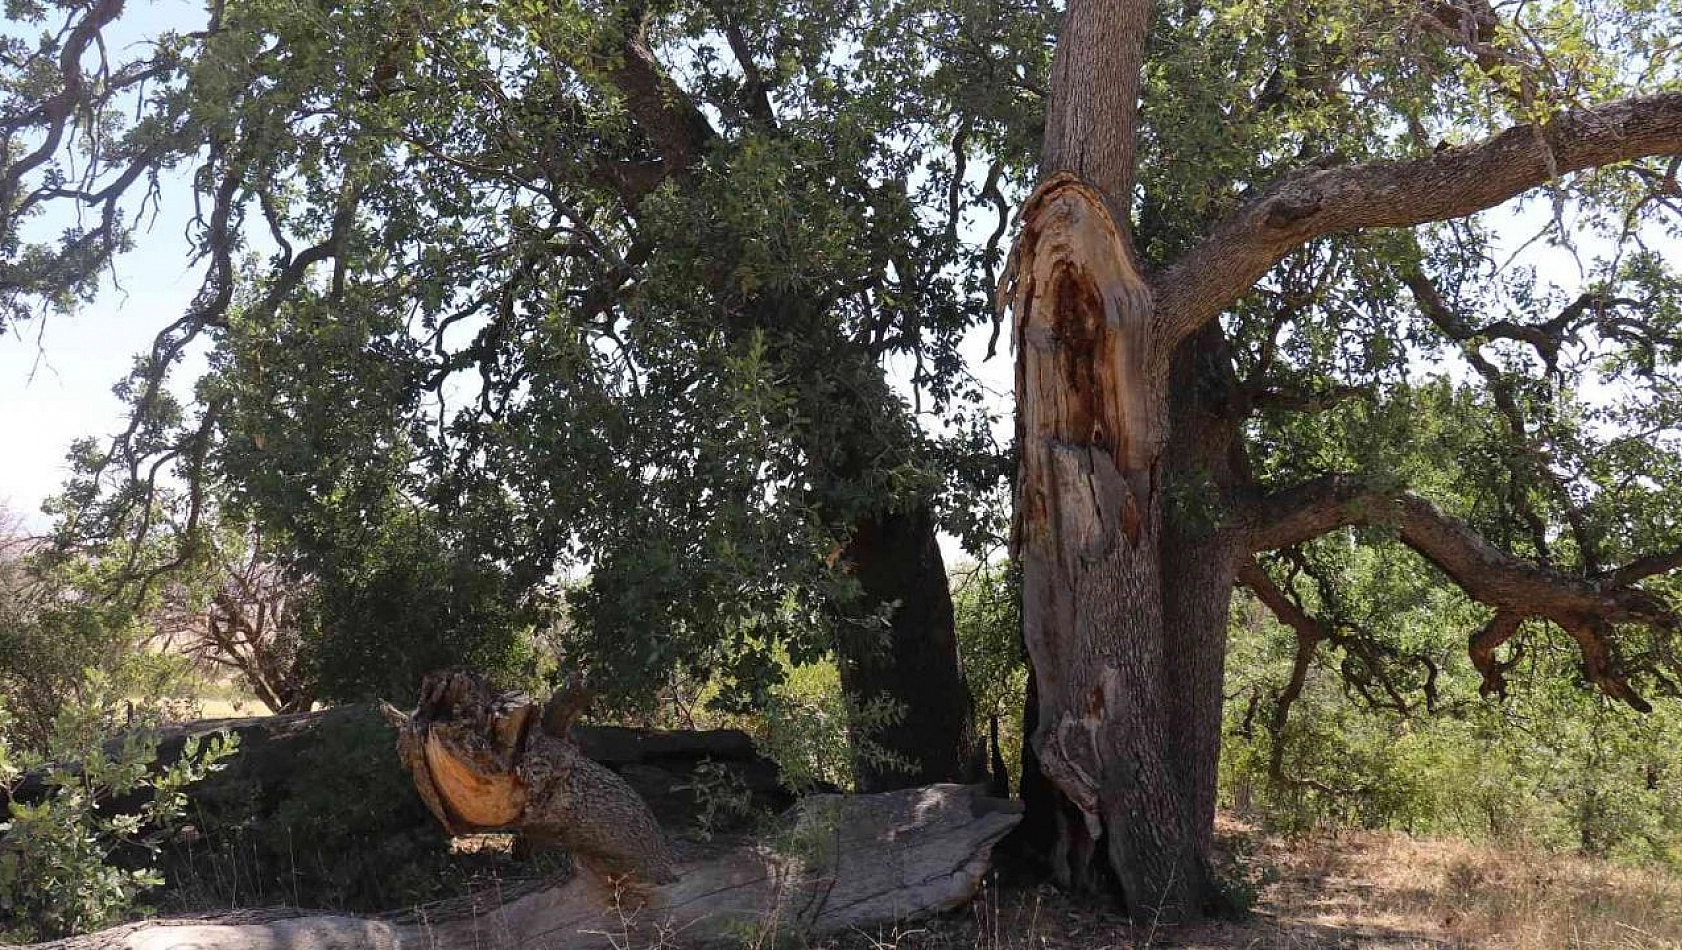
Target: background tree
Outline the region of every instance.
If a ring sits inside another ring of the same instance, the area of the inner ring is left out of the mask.
[[[986,249],[960,239],[961,220],[981,193],[1002,216],[1001,163],[973,182],[963,143],[1015,135],[989,116],[966,121],[956,154],[937,155],[954,133],[929,119],[954,79],[929,76],[937,95],[923,93],[921,28],[951,34],[965,18],[913,4],[787,10],[725,4],[489,5],[446,15],[399,2],[313,10],[259,2],[215,6],[206,31],[164,37],[132,63],[113,62],[100,38],[122,12],[121,3],[37,5],[19,12],[49,29],[38,46],[10,40],[6,238],[17,248],[4,285],[21,320],[32,300],[67,305],[133,233],[130,210],[164,169],[190,164],[203,211],[193,235],[207,274],[194,306],[161,335],[130,387],[138,423],[90,461],[85,503],[109,508],[69,526],[89,538],[154,524],[124,515],[172,461],[194,485],[224,479],[233,509],[301,553],[298,567],[328,584],[327,552],[364,540],[369,491],[420,506],[466,561],[495,566],[505,609],[558,572],[590,571],[574,598],[577,661],[612,670],[621,696],[634,696],[675,668],[723,670],[744,697],[763,687],[775,643],[802,659],[834,650],[858,703],[885,697],[901,712],[869,739],[915,767],[888,775],[863,758],[856,771],[864,788],[957,777],[969,768],[968,712],[936,530],[947,488],[983,490],[1003,473],[980,425],[960,423],[952,439],[932,441],[883,375],[887,362],[908,362],[918,401],[946,413],[978,399],[954,351],[960,334],[988,313],[984,258],[997,255],[1003,220]],[[188,412],[169,405],[162,378],[202,334],[213,339],[215,371]],[[100,209],[98,221],[58,236],[29,231],[29,222],[63,204]],[[189,546],[199,521],[179,520]],[[321,522],[324,505],[347,520]]]

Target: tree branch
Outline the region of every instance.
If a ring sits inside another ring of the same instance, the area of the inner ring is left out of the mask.
[[[1467,525],[1447,515],[1425,499],[1397,490],[1380,488],[1353,477],[1334,474],[1253,501],[1240,512],[1237,527],[1246,534],[1250,551],[1268,550],[1301,543],[1342,526],[1393,525],[1401,542],[1430,562],[1472,598],[1514,618],[1541,617],[1559,625],[1579,643],[1586,677],[1608,694],[1644,712],[1651,708],[1628,684],[1629,671],[1619,662],[1612,640],[1612,625],[1630,623],[1674,632],[1679,619],[1667,603],[1639,587],[1609,583],[1620,571],[1597,581],[1533,564],[1496,549]],[[1665,561],[1652,559],[1630,573],[1648,577]],[[1489,670],[1480,667],[1490,685]]]
[[[1290,251],[1308,241],[1330,233],[1377,227],[1403,227],[1465,216],[1497,205],[1562,174],[1647,156],[1682,153],[1682,91],[1628,99],[1564,113],[1545,124],[1516,126],[1478,144],[1448,149],[1423,159],[1301,171],[1283,177],[1216,227],[1203,242],[1156,276],[1156,321],[1165,344],[1172,346],[1226,309]]]

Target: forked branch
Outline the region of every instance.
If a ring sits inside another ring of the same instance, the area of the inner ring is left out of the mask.
[[[1444,150],[1424,159],[1298,171],[1280,179],[1221,223],[1198,245],[1156,277],[1156,322],[1167,340],[1180,341],[1235,302],[1276,263],[1305,242],[1327,234],[1377,227],[1403,227],[1466,216],[1495,206],[1563,174],[1643,157],[1682,153],[1682,93],[1670,92],[1565,112],[1546,123],[1515,126],[1479,143]]]
[[[1251,551],[1264,551],[1299,544],[1340,527],[1362,525],[1393,525],[1400,541],[1425,558],[1473,599],[1495,608],[1500,625],[1471,638],[1472,654],[1491,692],[1504,686],[1492,649],[1512,636],[1518,619],[1536,617],[1552,621],[1576,640],[1582,655],[1585,676],[1607,694],[1645,713],[1651,706],[1628,684],[1631,673],[1619,658],[1613,642],[1614,625],[1633,624],[1665,631],[1676,631],[1679,619],[1669,603],[1633,583],[1672,562],[1673,555],[1635,561],[1627,568],[1588,578],[1531,563],[1495,548],[1478,533],[1424,499],[1402,491],[1371,485],[1355,477],[1334,474],[1257,499],[1243,508],[1237,521]],[[1629,583],[1614,582],[1628,576]]]

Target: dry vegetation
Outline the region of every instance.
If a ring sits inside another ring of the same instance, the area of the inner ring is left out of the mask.
[[[1347,832],[1289,841],[1228,822],[1222,824],[1228,846],[1244,854],[1240,863],[1260,885],[1254,912],[1242,921],[1210,923],[1188,928],[1132,928],[1117,915],[1066,901],[1053,890],[1002,887],[986,894],[966,915],[875,935],[857,934],[833,950],[1032,950],[1129,950],[1155,947],[1194,950],[1304,950],[1322,948],[1501,950],[1682,950],[1682,874],[1520,849],[1502,849],[1456,841],[1417,840],[1398,834]]]

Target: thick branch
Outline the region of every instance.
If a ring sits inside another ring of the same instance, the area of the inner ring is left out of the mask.
[[[1251,551],[1268,550],[1301,543],[1339,527],[1357,525],[1394,525],[1402,542],[1429,561],[1471,597],[1515,618],[1540,617],[1554,622],[1576,639],[1582,652],[1586,676],[1607,693],[1644,712],[1650,707],[1628,686],[1628,671],[1621,668],[1611,643],[1612,625],[1626,623],[1670,630],[1677,626],[1676,614],[1661,599],[1638,587],[1608,583],[1618,572],[1599,582],[1533,564],[1496,549],[1467,525],[1447,515],[1426,500],[1402,491],[1377,488],[1349,476],[1328,476],[1255,501],[1239,516],[1240,528],[1246,532]],[[1636,574],[1662,565],[1662,559],[1642,560]]]
[[[1252,591],[1280,622],[1290,627],[1296,635],[1296,645],[1291,673],[1286,685],[1276,697],[1269,722],[1270,744],[1268,774],[1275,781],[1283,780],[1284,731],[1287,725],[1290,708],[1301,695],[1315,650],[1329,635],[1329,631],[1311,617],[1275,583],[1263,568],[1252,559],[1246,559],[1238,570],[1238,580]]]
[[[1181,340],[1234,303],[1272,266],[1301,244],[1325,234],[1374,227],[1402,227],[1465,216],[1492,207],[1563,174],[1647,156],[1682,153],[1682,92],[1626,99],[1565,113],[1545,124],[1516,126],[1478,144],[1444,150],[1428,158],[1293,173],[1281,179],[1222,223],[1201,243],[1156,278],[1156,321],[1170,340]]]
[[[640,127],[660,153],[666,173],[681,179],[687,177],[704,148],[716,135],[706,117],[659,63],[646,36],[646,24],[637,7],[628,18],[628,28],[623,47],[605,56],[608,66],[607,75],[613,85],[625,98],[627,107]]]

